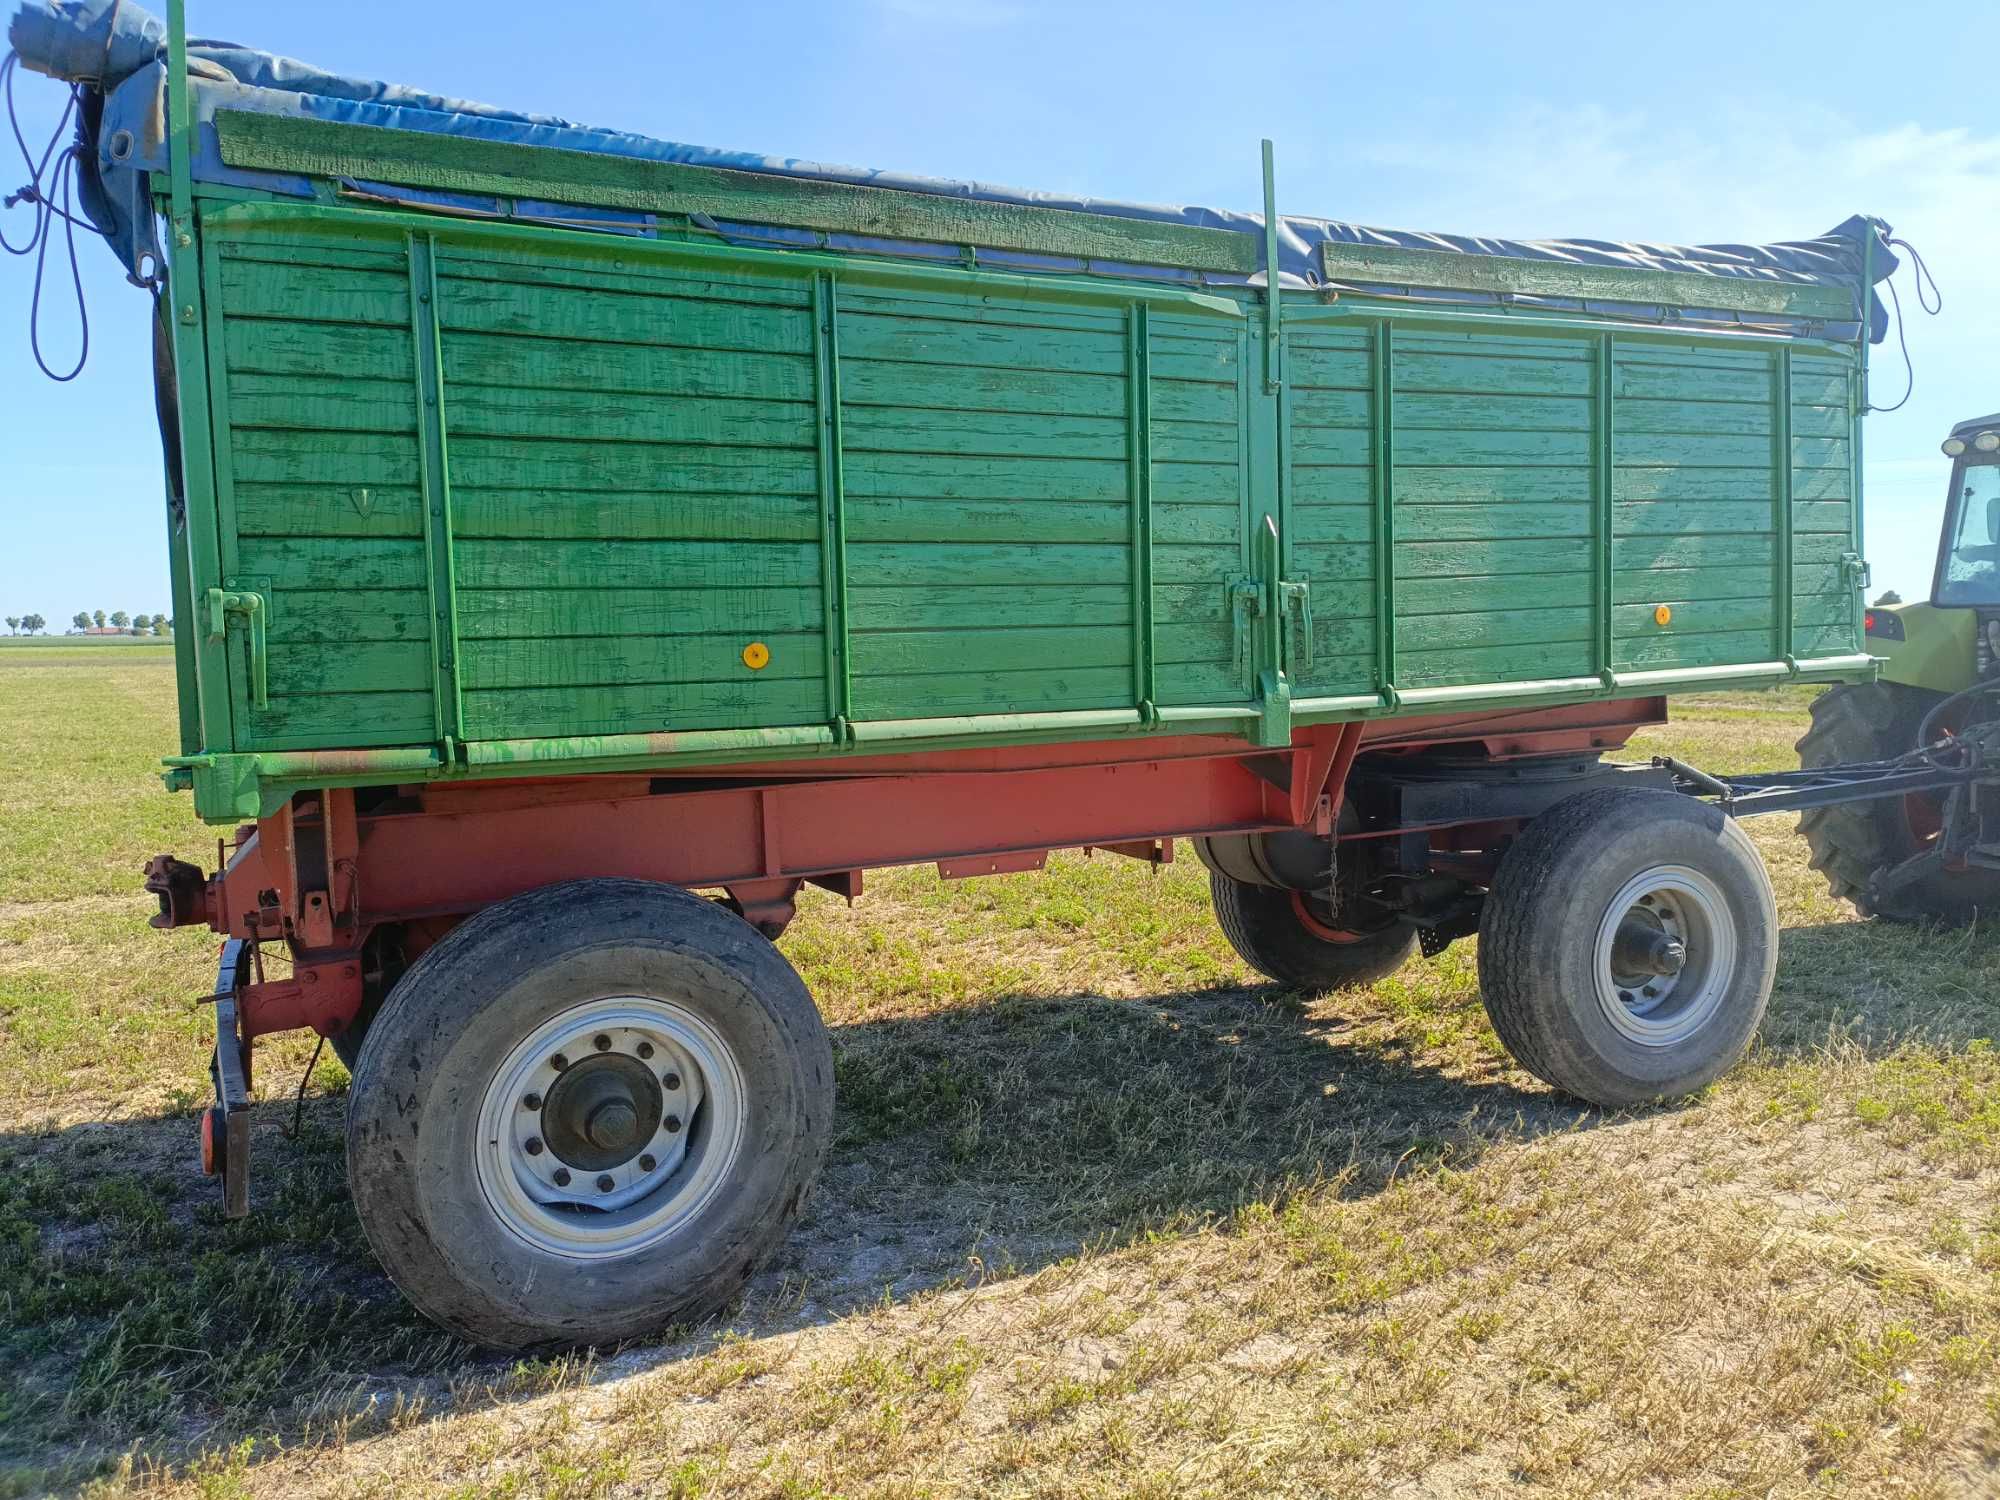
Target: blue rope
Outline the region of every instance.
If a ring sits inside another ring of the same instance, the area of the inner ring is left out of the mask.
[[[34,217],[28,240],[18,245],[6,237],[4,226],[0,226],[0,250],[16,256],[35,255],[35,272],[29,318],[31,348],[38,366],[49,379],[63,383],[75,379],[83,370],[89,351],[89,324],[74,234],[80,221],[71,208],[78,158],[84,148],[80,142],[58,153],[57,148],[77,111],[80,93],[72,86],[68,103],[38,161],[21,130],[13,89],[19,56],[11,51],[0,64],[10,128],[29,173],[29,182],[0,202],[0,209],[10,210],[20,203],[29,206]],[[40,313],[47,252],[55,219],[62,222],[79,317],[80,347],[76,364],[66,373],[57,373],[46,360],[39,342]]]

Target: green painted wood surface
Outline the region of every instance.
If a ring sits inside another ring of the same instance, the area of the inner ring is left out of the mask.
[[[1798,343],[1781,363],[1768,340],[1618,331],[1604,352],[1593,325],[1287,302],[1276,392],[1249,345],[1257,320],[1115,281],[1042,284],[979,270],[913,273],[856,259],[635,243],[370,210],[220,211],[204,228],[218,547],[207,565],[267,595],[269,707],[232,697],[233,725],[208,748],[251,752],[834,726],[896,720],[1081,711],[1252,713],[1279,669],[1292,696],[1368,704],[1386,689],[1487,688],[1608,672],[1767,664],[1787,636],[1801,661],[1853,656],[1855,356],[1833,345]],[[1293,629],[1252,549],[1264,515],[1279,520],[1281,581],[1310,591],[1312,630]]]

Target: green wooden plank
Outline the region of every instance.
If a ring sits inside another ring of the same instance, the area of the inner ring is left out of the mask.
[[[1483,292],[1731,310],[1830,320],[1851,320],[1856,316],[1852,296],[1841,288],[1646,268],[1602,266],[1504,256],[1472,255],[1451,251],[1328,242],[1322,244],[1322,263],[1328,280]]]
[[[1762,629],[1697,633],[1671,631],[1649,637],[1637,637],[1621,642],[1617,667],[1626,668],[1697,667],[1772,660],[1772,632],[1768,619]]]
[[[1398,428],[1397,465],[1485,465],[1564,466],[1588,464],[1591,456],[1591,440],[1588,430],[1570,432],[1433,430],[1404,433]]]
[[[1773,541],[1768,533],[1745,535],[1652,536],[1644,535],[1615,537],[1611,551],[1615,569],[1756,565],[1765,566],[1764,591],[1768,594],[1770,583],[1768,570],[1774,559]]]
[[[1758,466],[1705,468],[1617,467],[1613,476],[1613,496],[1619,503],[1658,500],[1702,501],[1709,500],[1742,500],[1768,495],[1771,471],[1768,461]],[[1794,496],[1799,500],[1846,499],[1851,487],[1851,476],[1846,469],[1794,469]]]
[[[808,356],[798,354],[649,345],[573,342],[519,335],[446,332],[443,343],[447,377],[455,387],[492,386],[507,389],[537,388],[670,397],[735,397],[772,401],[812,402],[814,365]]]
[[[419,428],[410,398],[410,382],[351,378],[323,371],[315,377],[231,373],[229,419],[232,427],[347,433],[415,434]]]
[[[1125,355],[1123,340],[1108,330],[1101,334],[1081,334],[1070,330],[1000,324],[956,323],[935,317],[872,315],[850,311],[843,316],[842,342],[843,358],[895,363],[1122,377]]]
[[[1697,433],[1693,434],[1635,434],[1620,443],[1620,464],[1632,466],[1656,465],[1674,467],[1764,467],[1768,475],[1770,457],[1768,437]],[[1795,436],[1791,442],[1794,465],[1836,467],[1845,462],[1846,440]]]
[[[1587,397],[1525,395],[1408,393],[1399,388],[1396,411],[1398,431],[1439,430],[1449,432],[1507,432],[1586,433],[1591,430],[1592,404]]]
[[[1124,379],[1108,375],[1052,372],[973,365],[928,365],[918,370],[889,360],[843,359],[843,400],[849,407],[888,406],[938,411],[984,411],[1119,419],[1127,415]],[[1205,403],[1198,395],[1182,399],[1180,415],[1198,415]]]
[[[344,376],[406,382],[414,377],[407,329],[269,320],[230,320],[226,323],[224,338],[226,366],[230,372],[317,379],[334,370]]]
[[[1697,567],[1619,567],[1613,571],[1613,597],[1620,603],[1641,603],[1648,610],[1660,602],[1679,607],[1690,602],[1716,600],[1753,600],[1768,606],[1770,587],[1769,566],[1759,566],[1754,558]]]
[[[429,694],[431,682],[430,647],[427,633],[415,639],[380,642],[355,640],[323,643],[271,642],[268,648],[268,689],[273,700],[318,695],[399,692]]]
[[[405,269],[404,256],[390,241],[359,239],[344,232],[344,226],[313,225],[301,220],[291,223],[282,234],[258,233],[245,224],[211,213],[215,226],[214,242],[219,253],[228,260],[290,266],[317,266],[338,269],[380,270],[399,277]]]
[[[1247,273],[1258,264],[1255,239],[1228,231],[662,162],[239,111],[218,111],[215,123],[224,162],[238,166],[332,178],[358,178],[447,191],[484,193],[824,230],[839,233],[974,245],[1044,254]]]
[[[861,719],[953,716],[974,714],[1129,708],[1130,666],[1080,667],[1056,665],[1036,670],[863,676],[855,684],[855,710]]]
[[[995,279],[955,275],[916,286],[860,276],[851,281],[843,303],[856,313],[915,318],[957,324],[1007,325],[1048,330],[1086,337],[1122,339],[1125,309],[1131,298],[1129,291],[1109,282],[1075,282],[1076,297],[1057,302],[1039,294],[1022,294],[1009,284]]]
[[[1317,593],[1323,585],[1373,580],[1375,576],[1372,561],[1376,543],[1360,544],[1345,542],[1321,544],[1301,539],[1295,546],[1292,570],[1295,579],[1310,582]]]
[[[267,750],[312,750],[335,746],[358,748],[419,744],[429,739],[433,728],[432,699],[429,691],[344,693],[324,696],[273,697],[267,708],[250,710],[246,736],[257,748]]]
[[[601,495],[553,491],[473,489],[453,486],[454,532],[460,537],[566,540],[705,541],[816,541],[819,536],[818,505],[813,497],[782,494],[753,494],[724,496],[628,493]]]
[[[1397,544],[1393,552],[1397,578],[1490,576],[1503,575],[1522,577],[1590,569],[1597,549],[1587,537],[1484,541],[1463,541]]]
[[[410,437],[383,435],[348,435],[246,430],[233,434],[231,446],[236,482],[324,486],[345,491],[354,487],[416,487],[420,482],[418,444]]]
[[[1126,455],[1127,429],[1123,418],[1065,417],[982,411],[906,411],[900,408],[858,407],[844,414],[847,451],[858,456],[863,451],[925,453],[958,458],[1007,458],[1022,457],[1111,460],[1123,465]]]
[[[663,589],[644,587],[531,587],[516,581],[510,586],[462,588],[458,597],[462,640],[610,637],[650,638],[729,633],[749,640],[821,630],[822,598],[820,586],[759,588],[730,585]]]
[[[1620,636],[1629,644],[1633,640],[1667,639],[1692,634],[1770,631],[1776,614],[1767,592],[1767,597],[1697,600],[1670,602],[1671,618],[1664,626],[1658,622],[1655,603],[1619,604],[1615,611]]]
[[[1348,544],[1366,550],[1373,544],[1375,529],[1375,508],[1365,504],[1335,506],[1299,505],[1294,508],[1293,532],[1299,545]],[[1399,517],[1399,532],[1403,524]]]
[[[1563,467],[1515,467],[1480,465],[1397,466],[1396,481],[1399,508],[1431,503],[1502,505],[1592,501],[1596,493],[1592,468],[1581,464]]]
[[[329,487],[238,483],[235,488],[236,525],[238,537],[417,538],[422,536],[422,493],[417,487]]]
[[[350,643],[408,641],[428,644],[429,635],[428,595],[422,590],[366,590],[337,588],[337,580],[330,580],[327,589],[290,589],[271,605],[266,635],[273,650],[282,645],[344,646]]]
[[[1760,405],[1736,401],[1625,399],[1616,401],[1616,414],[1620,433],[1673,434],[1702,438],[1726,434],[1768,438],[1771,429],[1772,411],[1768,395]]]
[[[1398,661],[1399,685],[1403,688],[1542,680],[1547,678],[1590,675],[1594,670],[1595,646],[1588,640],[1469,648],[1455,647],[1437,651],[1400,651]]]
[[[453,482],[473,489],[511,489],[584,493],[667,493],[729,496],[748,493],[816,495],[816,461],[814,451],[707,445],[682,447],[667,454],[649,445],[546,440],[527,442],[468,435],[453,440]],[[316,453],[311,464],[302,459],[294,466],[322,482],[338,482],[332,465],[318,465]]]
[[[511,335],[648,346],[669,345],[711,351],[723,350],[804,355],[810,353],[810,316],[802,309],[755,304],[724,303],[666,296],[617,296],[580,289],[460,280],[451,283],[440,309],[443,330],[455,334]]]
[[[1654,501],[1615,504],[1611,510],[1615,535],[1676,535],[1742,533],[1771,533],[1773,518],[1773,501],[1768,495],[1760,499],[1737,501],[1702,501],[1688,502]]]
[[[1124,461],[1019,457],[972,463],[932,454],[857,452],[847,458],[847,492],[850,497],[921,498],[964,500],[1006,500],[1031,497],[1114,504],[1123,502],[1128,472]],[[1156,500],[1176,499],[1171,490],[1172,474],[1156,474]]]
[[[453,436],[712,446],[809,448],[816,438],[813,406],[807,402],[601,392],[593,390],[534,387],[453,386],[451,407]]]
[[[810,294],[797,275],[786,271],[742,268],[691,268],[646,258],[581,261],[547,249],[507,250],[488,245],[460,246],[441,244],[438,265],[447,289],[463,280],[564,288],[616,295],[675,298],[809,308]]]
[[[824,670],[822,639],[816,627],[811,633],[789,634],[738,632],[711,636],[678,634],[662,637],[581,637],[480,639],[466,647],[462,675],[465,691],[542,687],[585,689],[616,685],[761,682],[802,679],[818,683]],[[767,666],[753,672],[741,655],[753,641],[763,643],[769,652]]]
[[[666,589],[723,587],[762,588],[820,586],[820,549],[816,543],[749,542],[541,541],[464,538],[457,546],[457,576],[460,588],[518,587],[524,579],[572,580],[588,578],[595,585],[608,588],[651,587]]]
[[[1036,673],[1091,668],[1125,668],[1128,684],[1134,660],[1132,632],[1123,627],[1083,626],[992,628],[981,625],[958,628],[855,633],[851,642],[857,697],[871,696],[867,684],[889,675],[933,675],[948,683],[962,675],[992,672]]]
[[[1366,465],[1325,465],[1300,463],[1295,460],[1292,467],[1295,506],[1307,507],[1324,506],[1367,505],[1371,503],[1373,468]]]
[[[1500,540],[1533,537],[1592,537],[1594,509],[1583,501],[1545,504],[1519,503],[1504,505],[1400,505],[1397,518],[1398,537],[1405,542],[1456,540]]]
[[[219,262],[224,300],[230,317],[321,324],[361,324],[389,328],[407,328],[410,316],[409,289],[406,277],[392,270],[368,271],[252,263],[224,259]]]
[[[1593,582],[1589,568],[1580,566],[1567,573],[1532,576],[1503,575],[1480,577],[1401,578],[1397,579],[1398,623],[1420,616],[1527,609],[1545,606],[1553,599],[1588,601]]]
[[[1795,522],[1793,491],[1792,434],[1793,404],[1791,349],[1781,346],[1772,355],[1770,430],[1770,460],[1772,471],[1770,522],[1774,532],[1774,646],[1777,659],[1792,662],[1794,626],[1792,600],[1794,546],[1792,533]]]
[[[1561,606],[1411,615],[1398,622],[1399,641],[1407,650],[1482,649],[1488,647],[1593,641],[1595,612],[1588,603],[1581,601]],[[1545,598],[1562,597],[1551,592]]]
[[[1078,586],[1025,580],[1019,583],[958,585],[917,582],[902,586],[871,587],[856,583],[849,592],[854,630],[906,629],[960,625],[970,618],[993,627],[1083,625],[1130,626],[1132,616],[1129,581],[1121,577],[1117,582]],[[1214,596],[1211,590],[1195,587],[1155,589],[1161,619],[1186,617],[1189,606],[1208,603]],[[1218,603],[1210,613],[1221,619],[1225,615]]]
[[[246,575],[268,579],[273,589],[280,592],[292,589],[429,589],[422,540],[386,540],[328,541],[324,539],[244,537],[240,541],[239,566]]]
[[[1497,395],[1511,397],[1571,397],[1588,400],[1592,392],[1592,368],[1572,359],[1525,358],[1520,356],[1473,353],[1433,354],[1400,349],[1396,363],[1398,389],[1413,394]]]
[[[559,737],[583,734],[635,733],[797,725],[818,722],[824,710],[824,685],[818,679],[780,679],[737,683],[608,685],[580,693],[569,687],[482,690],[465,694],[466,733],[475,739]]]

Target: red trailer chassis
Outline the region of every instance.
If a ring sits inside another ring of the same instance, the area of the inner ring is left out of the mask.
[[[665,776],[613,775],[434,784],[302,794],[257,824],[243,826],[215,875],[164,854],[149,863],[145,883],[161,904],[155,927],[206,925],[230,938],[218,987],[218,1091],[224,1116],[246,1099],[251,1041],[265,1034],[304,1028],[338,1038],[392,979],[370,937],[393,928],[405,963],[474,911],[536,888],[583,877],[624,876],[726,892],[729,902],[770,938],[784,931],[806,882],[855,898],[867,868],[933,862],[947,879],[1041,868],[1051,850],[1078,847],[1168,863],[1175,838],[1304,830],[1332,836],[1356,756],[1450,751],[1496,764],[1614,750],[1642,725],[1665,721],[1665,699],[1645,698],[1550,709],[1371,721],[1306,728],[1286,750],[1258,750],[1226,737],[1151,738],[843,759],[836,764],[735,765]],[[1476,875],[1532,811],[1476,806],[1419,821],[1372,825],[1341,836],[1414,839],[1440,863]],[[268,942],[282,942],[292,959],[290,975],[266,979],[259,954]],[[222,1157],[221,1121],[208,1121],[210,1158]],[[244,1201],[238,1182],[227,1183],[233,1208]]]

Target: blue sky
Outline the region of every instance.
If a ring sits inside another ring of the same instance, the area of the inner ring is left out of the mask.
[[[684,141],[1104,196],[1256,208],[1259,137],[1277,141],[1280,201],[1288,210],[1388,225],[1506,235],[1751,242],[1816,235],[1853,212],[1880,213],[1923,251],[1946,295],[1944,317],[1920,318],[1905,287],[1917,391],[1904,409],[1868,420],[1866,540],[1878,587],[1926,593],[1946,475],[1937,445],[1954,419],[2000,408],[2000,121],[1990,6],[1653,6],[1321,5],[1287,8],[985,0],[872,0],[592,8],[610,35],[592,51],[558,5],[510,1],[286,5],[190,0],[192,30],[306,58],[322,66]],[[156,611],[169,602],[144,303],[100,244],[82,245],[93,347],[83,376],[58,387],[35,371],[26,346],[30,267],[0,263],[0,489],[8,527],[0,556],[0,611],[43,613],[58,629],[80,607]],[[51,265],[43,345],[58,362],[75,347],[64,269]],[[28,130],[46,133],[62,100],[54,84],[27,74],[16,89]],[[1904,376],[1893,341],[1874,350],[1878,402],[1900,395]],[[0,170],[0,191],[25,176],[12,162]]]

